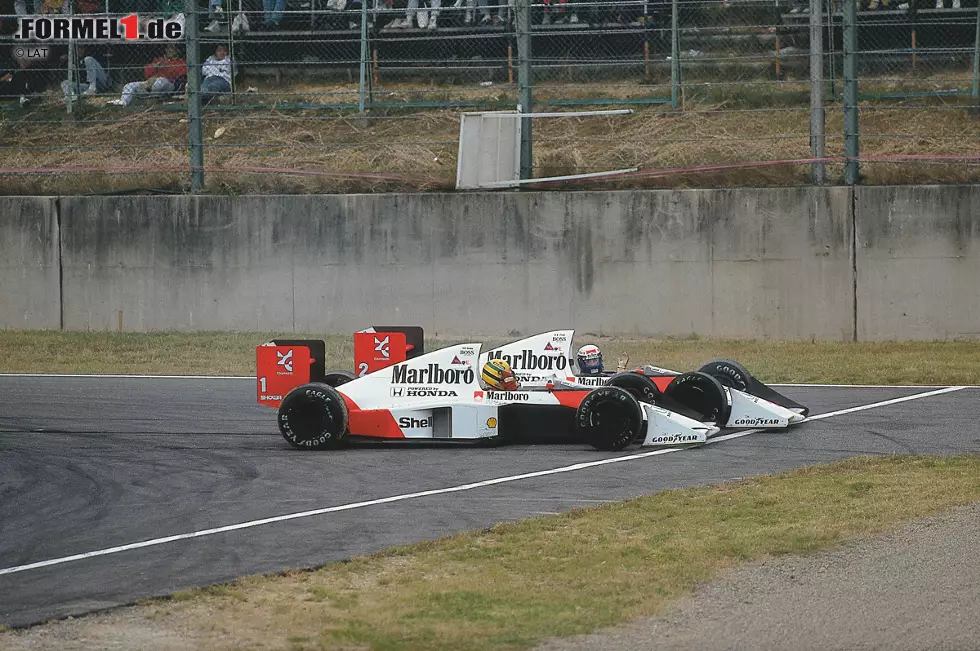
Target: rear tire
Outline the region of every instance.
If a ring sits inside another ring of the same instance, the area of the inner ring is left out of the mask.
[[[307,450],[316,450],[336,448],[342,445],[346,439],[348,424],[348,410],[343,398],[334,388],[322,383],[310,383],[295,388],[286,395],[278,410],[278,423],[281,434],[292,447]]]
[[[748,389],[750,383],[753,378],[743,366],[733,360],[723,359],[716,359],[705,364],[698,370],[717,379],[722,385],[745,392],[749,392]]]
[[[641,408],[637,400],[627,390],[617,387],[604,386],[596,389],[587,394],[578,407],[576,413],[576,428],[595,449],[607,451],[618,451],[628,446],[642,434],[643,421]]]
[[[328,371],[325,373],[323,383],[335,388],[354,380],[356,377],[352,372],[341,370],[336,371]]]
[[[657,404],[662,394],[654,382],[644,375],[632,372],[624,372],[613,375],[607,382],[606,386],[618,387],[627,391],[635,398],[639,401],[646,402],[652,404]]]
[[[723,428],[730,418],[731,410],[730,395],[718,379],[703,372],[689,372],[676,376],[664,390],[665,395],[701,415],[700,421],[710,422]]]

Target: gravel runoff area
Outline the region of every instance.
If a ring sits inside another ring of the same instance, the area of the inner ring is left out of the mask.
[[[701,588],[691,597],[671,606],[661,617],[636,621],[626,626],[586,636],[552,640],[539,647],[537,651],[554,651],[719,650],[872,650],[904,651],[937,650],[964,651],[980,649],[980,562],[976,561],[980,543],[980,503],[904,525],[882,536],[864,539],[807,557],[792,556],[734,570]]]

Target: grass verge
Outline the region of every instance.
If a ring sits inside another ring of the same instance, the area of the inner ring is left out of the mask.
[[[980,384],[980,344],[968,341],[851,343],[831,342],[773,342],[754,340],[684,339],[634,339],[577,333],[574,346],[595,343],[602,348],[608,365],[613,366],[621,353],[628,353],[633,364],[649,363],[679,370],[692,370],[710,359],[720,357],[738,360],[763,382],[906,384]],[[180,333],[122,333],[0,330],[0,372],[27,373],[242,375],[254,375],[254,347],[286,333],[238,333],[216,332]],[[352,337],[348,334],[296,334],[289,337],[325,339],[328,368],[353,369]],[[426,341],[428,351],[465,338],[433,338]],[[485,347],[505,343],[509,339],[474,336],[469,340],[483,343]]]
[[[662,492],[626,502],[512,523],[324,566],[316,570],[241,579],[235,583],[187,592],[94,616],[0,635],[0,646],[15,651],[43,639],[69,649],[78,639],[90,646],[131,641],[141,648],[434,650],[526,649],[547,638],[580,634],[653,614],[727,568],[785,554],[808,554],[855,537],[879,533],[901,522],[980,500],[980,456],[861,458],[728,484]]]

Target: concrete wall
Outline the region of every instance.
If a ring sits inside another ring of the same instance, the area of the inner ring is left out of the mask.
[[[980,186],[880,187],[862,188],[856,194],[855,210],[858,217],[856,257],[857,281],[857,333],[860,340],[974,338],[980,336]]]
[[[806,188],[711,190],[252,197],[78,197],[55,199],[0,198],[0,251],[13,254],[0,263],[0,275],[32,277],[30,292],[5,281],[0,291],[0,324],[4,327],[57,327],[61,318],[66,329],[184,330],[219,329],[343,333],[378,322],[422,324],[430,333],[504,335],[567,326],[585,332],[797,339],[864,339],[970,337],[978,332],[976,222],[980,207],[977,187],[932,188]]]
[[[57,217],[54,200],[31,197],[11,197],[0,200],[0,328],[35,329],[58,329],[60,325],[60,294],[59,241]]]
[[[346,332],[378,321],[417,323],[444,334],[530,332],[572,323],[580,331],[777,338],[847,338],[852,330],[849,200],[846,189],[797,189],[774,190],[581,193],[516,193],[223,198],[217,197],[87,197],[74,199],[62,212],[65,328],[72,329],[116,329],[121,311],[125,329],[255,329]]]
[[[295,236],[290,226],[311,219],[315,200],[298,198],[286,201],[257,197],[239,201],[220,197],[78,197],[62,208],[62,247],[64,328],[74,330],[118,330],[121,315],[124,330],[197,330],[218,329],[292,331],[293,326],[291,249]]]

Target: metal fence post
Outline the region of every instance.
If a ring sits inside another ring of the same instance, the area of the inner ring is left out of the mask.
[[[980,2],[978,2],[977,9],[977,14],[975,34],[975,41],[973,57],[973,73],[972,96],[975,100],[980,99]]]
[[[859,179],[859,137],[858,104],[857,50],[858,46],[856,0],[844,0],[843,15],[844,79],[844,124],[845,184],[856,185]]]
[[[817,159],[823,159],[825,155],[825,121],[823,75],[823,20],[822,0],[810,0],[810,86],[811,90],[810,115],[810,127],[811,157]],[[812,165],[812,181],[814,185],[822,185],[825,180],[825,163],[817,162]]]
[[[836,85],[837,72],[836,63],[836,47],[835,43],[836,31],[832,2],[835,0],[826,0],[825,4],[826,8],[826,16],[828,27],[828,45],[829,55],[828,59],[830,96],[835,102],[837,98]]]
[[[360,64],[359,91],[359,111],[361,114],[365,113],[365,102],[367,77],[366,79],[369,51],[367,33],[367,6],[368,0],[361,0],[361,41]]]
[[[671,39],[671,103],[672,109],[677,109],[679,101],[680,68],[679,45],[679,0],[672,0]]]
[[[79,80],[77,76],[77,60],[76,45],[70,33],[67,56],[68,76],[67,74],[69,92],[66,97],[66,109],[68,115],[72,115],[74,110],[76,93],[76,85]],[[74,14],[74,3],[72,0],[69,4],[69,15]]]
[[[203,126],[200,94],[202,75],[199,47],[198,0],[186,0],[185,5],[186,47],[188,111],[189,149],[191,173],[191,191],[197,193],[203,189],[204,180]]]
[[[518,63],[519,109],[521,113],[533,113],[532,81],[531,76],[531,0],[516,0],[515,6],[516,12]],[[520,151],[520,179],[532,179],[533,163],[532,130],[532,118],[521,118]]]

